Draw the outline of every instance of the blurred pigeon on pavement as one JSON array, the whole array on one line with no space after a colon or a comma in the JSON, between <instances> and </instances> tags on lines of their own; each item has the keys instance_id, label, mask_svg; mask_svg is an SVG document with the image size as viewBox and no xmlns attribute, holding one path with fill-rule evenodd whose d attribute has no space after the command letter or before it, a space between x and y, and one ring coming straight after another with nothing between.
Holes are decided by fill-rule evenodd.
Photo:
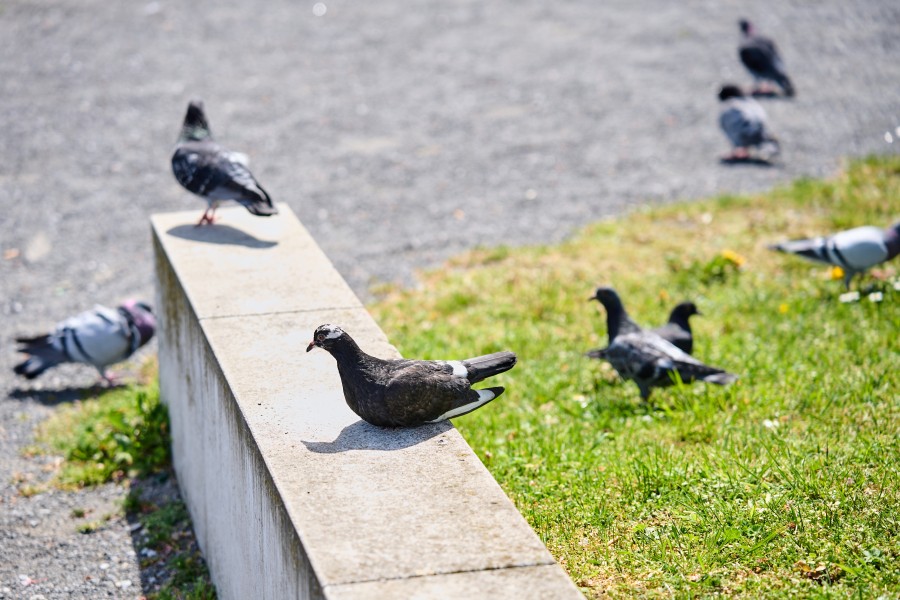
<instances>
[{"instance_id":1,"label":"blurred pigeon on pavement","mask_svg":"<svg viewBox=\"0 0 900 600\"><path fill-rule=\"evenodd\" d=\"M216 207L223 201L234 200L246 207L253 215L270 216L278 213L268 194L256 180L247 167L247 155L228 151L212 140L211 132L204 113L202 102L196 100L190 102L172 160L173 172L179 183L188 190L206 199L208 206L197 225L213 224Z\"/></svg>"},{"instance_id":2,"label":"blurred pigeon on pavement","mask_svg":"<svg viewBox=\"0 0 900 600\"><path fill-rule=\"evenodd\" d=\"M651 331L671 343L684 352L688 354L692 354L693 346L693 340L691 327L689 321L691 316L701 314L693 302L682 302L675 306L671 312L668 322L663 326L652 329Z\"/></svg>"},{"instance_id":3,"label":"blurred pigeon on pavement","mask_svg":"<svg viewBox=\"0 0 900 600\"><path fill-rule=\"evenodd\" d=\"M642 400L648 400L653 387L668 387L680 381L686 384L696 381L725 385L737 379L737 376L718 368L703 364L650 330L633 333L619 334L607 348L591 350L586 355L591 358L603 359L608 361L623 379L634 381L638 385Z\"/></svg>"},{"instance_id":4,"label":"blurred pigeon on pavement","mask_svg":"<svg viewBox=\"0 0 900 600\"><path fill-rule=\"evenodd\" d=\"M852 278L857 274L863 273L870 268L893 258L900 254L900 221L886 229L873 226L864 226L838 232L826 237L819 237L781 242L768 247L773 250L797 255L812 261L838 266L843 270L845 287L849 289Z\"/></svg>"},{"instance_id":5,"label":"blurred pigeon on pavement","mask_svg":"<svg viewBox=\"0 0 900 600\"><path fill-rule=\"evenodd\" d=\"M386 360L371 356L362 351L352 338L338 326L325 324L317 328L307 350L319 347L329 352L336 360L346 402L352 410L364 420L374 425L385 427L413 427L426 423L437 422L466 414L486 404L504 392L503 386L473 390L471 385L512 368L516 363L516 354L506 351L464 360L442 361L400 359Z\"/></svg>"},{"instance_id":6,"label":"blurred pigeon on pavement","mask_svg":"<svg viewBox=\"0 0 900 600\"><path fill-rule=\"evenodd\" d=\"M792 82L788 76L782 59L774 42L769 38L757 35L753 24L745 18L739 21L742 38L739 48L739 54L741 61L757 81L757 86L753 93L767 94L772 92L760 86L759 82L772 81L781 87L786 97L793 97L795 92Z\"/></svg>"},{"instance_id":7,"label":"blurred pigeon on pavement","mask_svg":"<svg viewBox=\"0 0 900 600\"><path fill-rule=\"evenodd\" d=\"M66 362L84 363L94 366L105 381L112 382L106 371L108 366L125 360L153 337L156 323L150 305L130 299L114 310L100 305L59 323L52 333L31 337L17 337L18 351L29 355L26 360L14 367L15 373L29 379L34 379L50 368Z\"/></svg>"},{"instance_id":8,"label":"blurred pigeon on pavement","mask_svg":"<svg viewBox=\"0 0 900 600\"><path fill-rule=\"evenodd\" d=\"M768 156L777 155L780 151L780 145L777 139L767 131L767 116L761 105L752 98L746 97L738 87L733 85L726 85L721 88L718 96L723 105L719 120L721 128L733 145L733 150L731 154L723 158L723 161L750 160L749 148L765 146L769 147Z\"/></svg>"}]
</instances>

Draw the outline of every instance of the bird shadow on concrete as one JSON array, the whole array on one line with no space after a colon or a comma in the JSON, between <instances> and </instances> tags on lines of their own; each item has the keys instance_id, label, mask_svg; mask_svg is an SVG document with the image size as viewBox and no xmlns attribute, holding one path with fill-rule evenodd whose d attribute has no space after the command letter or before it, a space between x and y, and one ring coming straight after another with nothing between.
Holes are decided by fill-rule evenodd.
<instances>
[{"instance_id":1,"label":"bird shadow on concrete","mask_svg":"<svg viewBox=\"0 0 900 600\"><path fill-rule=\"evenodd\" d=\"M9 393L9 397L19 400L35 400L45 406L55 406L97 396L105 392L124 387L126 383L118 383L112 386L98 384L81 387L69 387L54 389L33 389L17 387Z\"/></svg>"},{"instance_id":2,"label":"bird shadow on concrete","mask_svg":"<svg viewBox=\"0 0 900 600\"><path fill-rule=\"evenodd\" d=\"M301 440L308 450L315 453L330 454L354 450L369 450L392 451L407 448L428 440L451 429L452 425L448 420L412 428L395 428L379 427L360 420L344 428L335 440L328 442L307 441Z\"/></svg>"},{"instance_id":3,"label":"bird shadow on concrete","mask_svg":"<svg viewBox=\"0 0 900 600\"><path fill-rule=\"evenodd\" d=\"M167 234L184 239L215 244L232 245L238 245L253 248L269 248L277 245L278 241L261 240L245 232L225 224L216 224L209 226L179 225L168 230Z\"/></svg>"}]
</instances>

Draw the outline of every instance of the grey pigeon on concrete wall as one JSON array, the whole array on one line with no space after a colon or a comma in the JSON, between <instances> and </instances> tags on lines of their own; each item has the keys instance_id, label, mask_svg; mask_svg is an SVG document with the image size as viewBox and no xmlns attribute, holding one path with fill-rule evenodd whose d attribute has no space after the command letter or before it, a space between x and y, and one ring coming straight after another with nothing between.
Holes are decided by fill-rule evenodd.
<instances>
[{"instance_id":1,"label":"grey pigeon on concrete wall","mask_svg":"<svg viewBox=\"0 0 900 600\"><path fill-rule=\"evenodd\" d=\"M780 86L786 96L791 97L795 95L795 89L786 72L784 63L774 42L769 38L757 35L754 26L750 21L744 19L739 22L742 37L739 49L740 60L757 81L757 83L771 81ZM765 93L766 91L758 86L755 92Z\"/></svg>"},{"instance_id":2,"label":"grey pigeon on concrete wall","mask_svg":"<svg viewBox=\"0 0 900 600\"><path fill-rule=\"evenodd\" d=\"M900 254L900 221L886 229L873 226L864 226L838 232L826 237L818 237L781 242L768 247L773 250L797 255L812 261L838 266L844 271L844 285L849 289L852 278L857 274L863 273L870 268L893 258Z\"/></svg>"},{"instance_id":3,"label":"grey pigeon on concrete wall","mask_svg":"<svg viewBox=\"0 0 900 600\"><path fill-rule=\"evenodd\" d=\"M719 119L720 127L732 144L734 151L723 160L741 160L750 158L749 148L757 148L768 147L770 155L777 155L780 151L780 145L778 141L768 130L766 113L760 104L752 98L746 97L738 87L730 84L722 87L718 96L723 105Z\"/></svg>"},{"instance_id":4,"label":"grey pigeon on concrete wall","mask_svg":"<svg viewBox=\"0 0 900 600\"><path fill-rule=\"evenodd\" d=\"M155 320L151 307L142 302L129 300L114 310L101 305L60 322L52 333L31 337L16 337L17 350L28 355L27 359L14 367L15 373L30 379L36 378L49 368L68 362L82 363L94 366L105 380L109 381L106 370L108 366L125 360L153 337L155 330Z\"/></svg>"},{"instance_id":5,"label":"grey pigeon on concrete wall","mask_svg":"<svg viewBox=\"0 0 900 600\"><path fill-rule=\"evenodd\" d=\"M684 352L688 354L692 354L693 346L693 339L691 327L689 321L691 316L701 314L693 302L681 302L673 308L667 323L663 326L652 329L651 331L671 343Z\"/></svg>"},{"instance_id":6,"label":"grey pigeon on concrete wall","mask_svg":"<svg viewBox=\"0 0 900 600\"><path fill-rule=\"evenodd\" d=\"M245 155L228 151L213 141L201 101L190 101L172 160L173 172L179 183L188 190L204 198L209 205L197 225L214 222L214 213L219 204L224 201L233 200L246 207L253 215L270 216L278 213L269 195L261 186L246 166L247 159Z\"/></svg>"},{"instance_id":7,"label":"grey pigeon on concrete wall","mask_svg":"<svg viewBox=\"0 0 900 600\"><path fill-rule=\"evenodd\" d=\"M653 388L670 386L680 381L687 384L696 381L725 385L737 379L735 375L700 362L651 331L642 331L633 333L619 334L607 348L591 350L587 353L587 357L607 360L623 379L634 381L639 388L642 400L647 400Z\"/></svg>"},{"instance_id":8,"label":"grey pigeon on concrete wall","mask_svg":"<svg viewBox=\"0 0 900 600\"><path fill-rule=\"evenodd\" d=\"M437 422L466 414L486 404L504 392L503 386L473 390L471 385L512 368L517 361L515 353L505 351L464 360L435 361L402 359L387 360L374 357L363 352L352 338L338 326L325 324L317 328L307 350L319 347L329 352L336 360L346 402L352 410L364 420L374 425L386 427L411 427L430 422Z\"/></svg>"}]
</instances>

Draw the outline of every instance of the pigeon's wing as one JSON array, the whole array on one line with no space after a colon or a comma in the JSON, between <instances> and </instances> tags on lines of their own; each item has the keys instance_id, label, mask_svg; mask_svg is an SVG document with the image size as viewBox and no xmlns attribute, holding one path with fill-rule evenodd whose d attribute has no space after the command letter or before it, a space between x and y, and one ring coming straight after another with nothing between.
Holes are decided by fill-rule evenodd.
<instances>
[{"instance_id":1,"label":"pigeon's wing","mask_svg":"<svg viewBox=\"0 0 900 600\"><path fill-rule=\"evenodd\" d=\"M840 232L832 236L826 243L826 250L834 260L834 264L838 264L846 269L859 270L865 270L886 260L890 254L885 239L883 230L876 227L866 226Z\"/></svg>"},{"instance_id":2,"label":"pigeon's wing","mask_svg":"<svg viewBox=\"0 0 900 600\"><path fill-rule=\"evenodd\" d=\"M770 47L765 44L760 44L758 39L751 39L740 46L739 51L740 58L745 67L756 77L766 77L772 70L774 55Z\"/></svg>"},{"instance_id":3,"label":"pigeon's wing","mask_svg":"<svg viewBox=\"0 0 900 600\"><path fill-rule=\"evenodd\" d=\"M267 192L260 186L239 155L226 151L211 141L182 143L176 150L172 159L173 171L177 180L189 191L213 201L235 200L249 209L252 213L260 215L269 215L277 213Z\"/></svg>"},{"instance_id":4,"label":"pigeon's wing","mask_svg":"<svg viewBox=\"0 0 900 600\"><path fill-rule=\"evenodd\" d=\"M720 127L735 147L746 147L761 143L764 136L764 113L754 110L753 106L746 103L730 101L720 116Z\"/></svg>"},{"instance_id":5,"label":"pigeon's wing","mask_svg":"<svg viewBox=\"0 0 900 600\"><path fill-rule=\"evenodd\" d=\"M385 387L384 400L390 413L401 422L409 423L439 420L440 416L472 401L479 394L470 389L469 382L462 373L454 373L454 365L444 361L404 361L404 365L399 365L393 370Z\"/></svg>"},{"instance_id":6,"label":"pigeon's wing","mask_svg":"<svg viewBox=\"0 0 900 600\"><path fill-rule=\"evenodd\" d=\"M132 332L127 321L118 311L98 305L93 310L82 313L59 324L55 333L58 343L70 360L90 364L102 369L109 365L127 359L132 353Z\"/></svg>"},{"instance_id":7,"label":"pigeon's wing","mask_svg":"<svg viewBox=\"0 0 900 600\"><path fill-rule=\"evenodd\" d=\"M692 350L692 336L691 332L686 330L677 324L671 322L649 331L658 335L687 354L691 354Z\"/></svg>"}]
</instances>

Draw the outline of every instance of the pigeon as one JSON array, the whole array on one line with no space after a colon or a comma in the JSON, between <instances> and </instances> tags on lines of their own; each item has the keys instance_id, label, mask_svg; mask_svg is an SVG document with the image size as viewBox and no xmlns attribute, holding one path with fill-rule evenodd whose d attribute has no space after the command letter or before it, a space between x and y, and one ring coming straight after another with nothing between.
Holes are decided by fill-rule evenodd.
<instances>
[{"instance_id":1,"label":"pigeon","mask_svg":"<svg viewBox=\"0 0 900 600\"><path fill-rule=\"evenodd\" d=\"M368 423L383 427L413 427L426 423L434 423L466 414L486 404L504 392L503 386L474 390L471 385L512 368L517 360L515 353L505 351L464 360L435 361L403 359L386 360L367 355L344 330L335 325L323 324L315 330L313 339L307 347L307 353L317 346L327 351L336 359L346 402L355 413Z\"/></svg>"},{"instance_id":2,"label":"pigeon","mask_svg":"<svg viewBox=\"0 0 900 600\"><path fill-rule=\"evenodd\" d=\"M777 139L767 131L767 116L761 105L752 98L746 97L738 87L730 84L722 87L718 96L723 105L719 120L720 126L731 142L734 148L731 154L722 159L726 161L735 160L745 160L750 158L749 148L766 145L770 147L772 155L777 155L780 151L780 145Z\"/></svg>"},{"instance_id":3,"label":"pigeon","mask_svg":"<svg viewBox=\"0 0 900 600\"><path fill-rule=\"evenodd\" d=\"M689 318L694 315L699 315L701 314L693 302L681 302L672 309L668 322L664 325L651 330L652 331L684 352L688 354L692 354L693 346L693 341Z\"/></svg>"},{"instance_id":4,"label":"pigeon","mask_svg":"<svg viewBox=\"0 0 900 600\"><path fill-rule=\"evenodd\" d=\"M613 288L601 286L596 289L594 295L587 300L591 301L596 300L603 304L607 314L607 329L610 345L619 334L641 332L642 328L630 318L618 294ZM694 304L690 302L684 302L674 307L667 324L658 328L651 330L680 349L690 354L692 349L692 339L690 327L688 320L691 315L699 314Z\"/></svg>"},{"instance_id":5,"label":"pigeon","mask_svg":"<svg viewBox=\"0 0 900 600\"><path fill-rule=\"evenodd\" d=\"M739 21L742 38L739 48L739 54L741 61L757 81L772 81L782 88L785 96L792 98L795 94L795 90L791 81L786 72L785 67L775 44L770 38L756 35L754 26L750 21L743 19ZM762 94L769 93L758 85L754 92Z\"/></svg>"},{"instance_id":6,"label":"pigeon","mask_svg":"<svg viewBox=\"0 0 900 600\"><path fill-rule=\"evenodd\" d=\"M113 383L106 370L108 366L125 360L152 338L155 331L155 320L151 307L141 301L129 300L115 309L97 305L92 309L60 322L52 333L31 337L16 337L17 350L28 355L27 359L14 367L14 372L28 379L34 379L50 368L63 363L71 362L88 364L94 366L106 382Z\"/></svg>"},{"instance_id":7,"label":"pigeon","mask_svg":"<svg viewBox=\"0 0 900 600\"><path fill-rule=\"evenodd\" d=\"M214 223L215 210L222 201L234 200L246 207L252 214L260 216L272 216L278 213L269 195L260 185L248 169L246 155L228 151L213 141L201 101L195 100L190 102L172 160L172 166L175 177L181 185L189 191L206 199L208 206L197 226Z\"/></svg>"},{"instance_id":8,"label":"pigeon","mask_svg":"<svg viewBox=\"0 0 900 600\"><path fill-rule=\"evenodd\" d=\"M606 348L592 350L586 353L587 357L607 360L623 379L635 381L640 391L641 397L646 402L654 387L668 387L679 381L686 383L697 381L725 385L737 379L735 375L718 368L704 364L681 350L652 331L640 331L618 335Z\"/></svg>"},{"instance_id":9,"label":"pigeon","mask_svg":"<svg viewBox=\"0 0 900 600\"><path fill-rule=\"evenodd\" d=\"M900 221L886 229L873 226L864 226L838 232L826 237L818 237L788 241L770 245L768 249L797 255L812 261L824 263L840 267L844 273L844 286L849 289L851 281L856 274L862 273L874 266L892 259L900 253Z\"/></svg>"},{"instance_id":10,"label":"pigeon","mask_svg":"<svg viewBox=\"0 0 900 600\"><path fill-rule=\"evenodd\" d=\"M641 327L632 320L625 309L623 303L614 288L601 286L595 289L595 294L587 300L590 301L596 300L604 306L607 314L607 328L609 343L610 345L619 334L634 333L642 331Z\"/></svg>"}]
</instances>

